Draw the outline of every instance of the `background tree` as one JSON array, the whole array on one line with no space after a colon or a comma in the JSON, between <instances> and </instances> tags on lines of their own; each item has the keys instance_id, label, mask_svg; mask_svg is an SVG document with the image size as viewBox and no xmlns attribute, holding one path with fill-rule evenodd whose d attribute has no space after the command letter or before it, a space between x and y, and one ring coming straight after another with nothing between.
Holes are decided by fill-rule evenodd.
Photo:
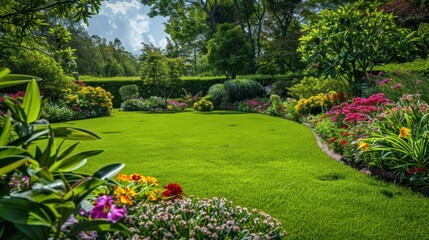
<instances>
[{"instance_id":1,"label":"background tree","mask_svg":"<svg viewBox=\"0 0 429 240\"><path fill-rule=\"evenodd\" d=\"M218 30L212 39L208 43L208 50L207 57L213 66L220 71L225 73L228 79L229 78L235 79L238 73L247 72L246 70L249 66L249 58L252 54L251 45L241 30L240 27L234 24L222 24L218 26Z\"/></svg>"},{"instance_id":2,"label":"background tree","mask_svg":"<svg viewBox=\"0 0 429 240\"><path fill-rule=\"evenodd\" d=\"M155 86L158 94L164 99L165 103L165 109L167 108L168 98L173 94L174 90L178 88L180 84L180 78L185 71L184 61L180 58L168 58L162 54L162 52L158 49L146 49L146 54L145 59L141 67L141 77L145 84Z\"/></svg>"},{"instance_id":3,"label":"background tree","mask_svg":"<svg viewBox=\"0 0 429 240\"><path fill-rule=\"evenodd\" d=\"M374 66L396 60L401 57L406 59L411 46L408 42L409 38L409 31L396 26L392 14L385 14L377 9L374 5L369 6L362 1L352 4L348 4L344 7L339 7L337 11L329 10L322 10L318 16L319 18L317 22L304 27L305 34L300 40L300 45L299 50L302 54L302 60L307 63L317 67L325 73L349 82L352 95L358 97L361 93L361 88L365 81L365 76L367 72L372 70Z\"/></svg>"}]
</instances>

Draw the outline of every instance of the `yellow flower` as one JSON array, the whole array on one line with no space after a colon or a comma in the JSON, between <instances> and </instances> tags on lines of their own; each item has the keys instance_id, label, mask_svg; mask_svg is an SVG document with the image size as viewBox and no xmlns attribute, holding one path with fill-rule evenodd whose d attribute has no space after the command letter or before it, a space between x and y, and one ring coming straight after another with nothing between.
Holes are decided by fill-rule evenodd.
<instances>
[{"instance_id":1,"label":"yellow flower","mask_svg":"<svg viewBox=\"0 0 429 240\"><path fill-rule=\"evenodd\" d=\"M120 203L126 205L133 205L133 203L128 197L123 195L119 195L118 197L117 195L117 198L119 202Z\"/></svg>"},{"instance_id":2,"label":"yellow flower","mask_svg":"<svg viewBox=\"0 0 429 240\"><path fill-rule=\"evenodd\" d=\"M358 147L361 151L366 151L370 149L370 147L368 143L364 142L359 142Z\"/></svg>"},{"instance_id":3,"label":"yellow flower","mask_svg":"<svg viewBox=\"0 0 429 240\"><path fill-rule=\"evenodd\" d=\"M157 199L153 194L149 194L147 195L149 200L150 201L156 201Z\"/></svg>"},{"instance_id":4,"label":"yellow flower","mask_svg":"<svg viewBox=\"0 0 429 240\"><path fill-rule=\"evenodd\" d=\"M124 195L126 194L126 190L121 187L117 186L119 187L115 187L114 190L114 194L119 195Z\"/></svg>"},{"instance_id":5,"label":"yellow flower","mask_svg":"<svg viewBox=\"0 0 429 240\"><path fill-rule=\"evenodd\" d=\"M158 184L158 182L156 178L150 176L146 176L142 178L142 182L147 183L149 185L154 184L154 186L157 186Z\"/></svg>"},{"instance_id":6,"label":"yellow flower","mask_svg":"<svg viewBox=\"0 0 429 240\"><path fill-rule=\"evenodd\" d=\"M137 196L138 194L133 190L132 189L127 187L126 190L126 195L131 197L132 198L138 197Z\"/></svg>"},{"instance_id":7,"label":"yellow flower","mask_svg":"<svg viewBox=\"0 0 429 240\"><path fill-rule=\"evenodd\" d=\"M400 130L399 137L406 139L407 138L411 136L411 130L405 127L402 127Z\"/></svg>"}]
</instances>

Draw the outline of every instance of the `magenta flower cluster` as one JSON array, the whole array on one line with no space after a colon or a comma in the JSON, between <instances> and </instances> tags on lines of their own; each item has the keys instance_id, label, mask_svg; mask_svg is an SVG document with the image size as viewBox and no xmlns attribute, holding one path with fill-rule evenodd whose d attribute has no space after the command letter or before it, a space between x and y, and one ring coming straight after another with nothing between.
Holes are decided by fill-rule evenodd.
<instances>
[{"instance_id":1,"label":"magenta flower cluster","mask_svg":"<svg viewBox=\"0 0 429 240\"><path fill-rule=\"evenodd\" d=\"M382 93L372 95L368 98L354 98L351 103L345 102L339 105L332 107L326 114L327 117L330 117L333 122L355 124L361 122L371 122L374 115L384 110L384 106L389 103L389 99L385 97Z\"/></svg>"},{"instance_id":2,"label":"magenta flower cluster","mask_svg":"<svg viewBox=\"0 0 429 240\"><path fill-rule=\"evenodd\" d=\"M92 210L90 210L89 214L92 219L96 219L100 218L107 219L113 222L117 222L121 219L125 217L126 217L126 207L118 207L114 204L114 200L112 196L103 195L96 199L96 205L94 206Z\"/></svg>"},{"instance_id":3,"label":"magenta flower cluster","mask_svg":"<svg viewBox=\"0 0 429 240\"><path fill-rule=\"evenodd\" d=\"M187 104L185 103L179 103L178 101L172 100L168 100L168 103L177 107L181 108L183 111L187 106Z\"/></svg>"}]
</instances>

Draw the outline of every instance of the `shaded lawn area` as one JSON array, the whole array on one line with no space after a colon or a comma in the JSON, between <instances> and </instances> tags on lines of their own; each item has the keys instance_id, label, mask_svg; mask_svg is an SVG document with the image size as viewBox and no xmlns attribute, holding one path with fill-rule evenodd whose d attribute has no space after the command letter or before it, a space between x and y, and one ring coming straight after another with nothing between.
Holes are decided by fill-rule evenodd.
<instances>
[{"instance_id":1,"label":"shaded lawn area","mask_svg":"<svg viewBox=\"0 0 429 240\"><path fill-rule=\"evenodd\" d=\"M83 142L78 150L105 149L104 153L90 159L83 170L91 172L108 163L121 162L127 164L122 173L130 174L134 173L155 176L163 186L170 182L178 182L187 194L203 198L224 197L243 207L260 209L282 221L290 239L427 239L429 232L429 200L404 188L382 182L360 173L353 169L332 160L319 149L312 133L307 127L291 121L257 114L244 114L236 112L218 112L204 113L188 112L171 114L132 112L120 112L116 110L112 117L84 120L53 125L82 127L93 131L101 136L104 140Z\"/></svg>"}]
</instances>

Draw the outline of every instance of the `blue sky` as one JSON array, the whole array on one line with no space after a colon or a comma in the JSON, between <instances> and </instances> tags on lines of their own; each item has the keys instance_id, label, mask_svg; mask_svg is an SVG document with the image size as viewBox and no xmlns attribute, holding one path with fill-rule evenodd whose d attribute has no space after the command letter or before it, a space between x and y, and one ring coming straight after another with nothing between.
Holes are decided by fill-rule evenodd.
<instances>
[{"instance_id":1,"label":"blue sky","mask_svg":"<svg viewBox=\"0 0 429 240\"><path fill-rule=\"evenodd\" d=\"M161 17L150 18L146 15L149 11L149 7L145 6L138 0L111 0L107 2L102 2L102 6L98 15L93 16L89 21L89 25L87 28L89 35L96 35L105 38L109 41L113 41L116 38L120 39L126 50L135 54L140 54L141 42L152 43L159 47L164 47L166 44L166 39L167 35L164 31L164 27L163 23L168 19Z\"/></svg>"}]
</instances>

